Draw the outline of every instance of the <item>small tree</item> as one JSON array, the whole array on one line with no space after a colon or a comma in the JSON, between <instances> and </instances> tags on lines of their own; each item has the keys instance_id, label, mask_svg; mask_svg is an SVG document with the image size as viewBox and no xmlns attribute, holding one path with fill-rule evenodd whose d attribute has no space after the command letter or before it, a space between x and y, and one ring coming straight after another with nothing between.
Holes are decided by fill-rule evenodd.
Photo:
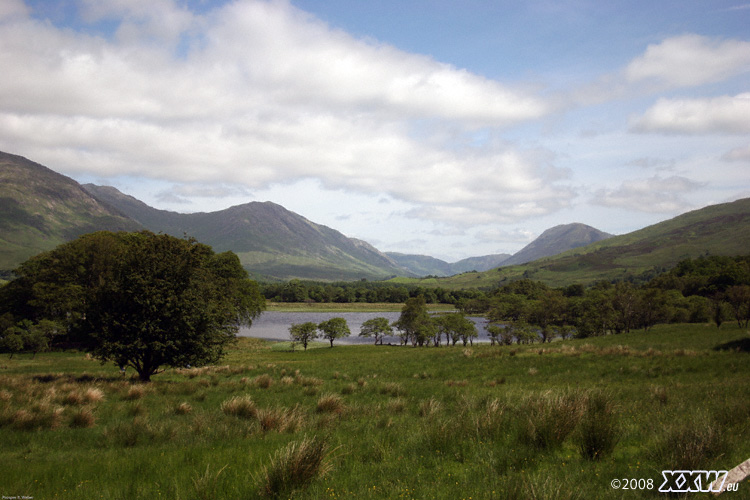
<instances>
[{"instance_id":1,"label":"small tree","mask_svg":"<svg viewBox=\"0 0 750 500\"><path fill-rule=\"evenodd\" d=\"M459 338L465 347L470 341L473 346L473 339L477 337L478 333L474 322L467 318L461 313L450 313L441 316L438 321L446 335L453 340L454 345Z\"/></svg>"},{"instance_id":2,"label":"small tree","mask_svg":"<svg viewBox=\"0 0 750 500\"><path fill-rule=\"evenodd\" d=\"M335 339L349 336L351 333L347 323L345 319L341 317L334 317L319 324L317 328L322 332L322 338L328 339L332 348Z\"/></svg>"},{"instance_id":3,"label":"small tree","mask_svg":"<svg viewBox=\"0 0 750 500\"><path fill-rule=\"evenodd\" d=\"M24 345L23 335L24 331L18 327L14 326L5 330L3 337L0 340L0 347L5 352L10 354L9 359L12 359L14 354L23 351Z\"/></svg>"},{"instance_id":4,"label":"small tree","mask_svg":"<svg viewBox=\"0 0 750 500\"><path fill-rule=\"evenodd\" d=\"M726 292L726 298L733 311L739 327L747 328L750 321L750 286L746 285L736 285L728 288Z\"/></svg>"},{"instance_id":5,"label":"small tree","mask_svg":"<svg viewBox=\"0 0 750 500\"><path fill-rule=\"evenodd\" d=\"M392 335L393 329L388 319L384 317L377 317L364 321L361 327L359 336L366 337L375 337L375 346L379 343L382 345L383 337L387 335Z\"/></svg>"},{"instance_id":6,"label":"small tree","mask_svg":"<svg viewBox=\"0 0 750 500\"><path fill-rule=\"evenodd\" d=\"M308 343L317 337L318 325L313 322L304 322L306 323L293 324L289 327L290 336L293 342L298 342L302 343L305 350L307 349Z\"/></svg>"}]
</instances>

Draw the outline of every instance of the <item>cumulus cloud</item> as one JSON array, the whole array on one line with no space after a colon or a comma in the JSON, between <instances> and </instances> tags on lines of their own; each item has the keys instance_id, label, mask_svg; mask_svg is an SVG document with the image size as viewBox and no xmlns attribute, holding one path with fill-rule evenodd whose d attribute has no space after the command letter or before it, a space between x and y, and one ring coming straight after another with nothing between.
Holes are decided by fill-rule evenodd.
<instances>
[{"instance_id":1,"label":"cumulus cloud","mask_svg":"<svg viewBox=\"0 0 750 500\"><path fill-rule=\"evenodd\" d=\"M656 132L680 134L702 134L706 133L745 134L750 133L750 93L744 93L734 96L725 96L701 99L660 99L640 117L631 120L631 130L638 132Z\"/></svg>"},{"instance_id":2,"label":"cumulus cloud","mask_svg":"<svg viewBox=\"0 0 750 500\"><path fill-rule=\"evenodd\" d=\"M702 184L681 176L674 176L666 177L654 176L650 178L625 181L617 189L600 189L595 192L591 203L602 206L622 208L649 213L676 213L689 209L690 205L682 196L699 188Z\"/></svg>"},{"instance_id":3,"label":"cumulus cloud","mask_svg":"<svg viewBox=\"0 0 750 500\"><path fill-rule=\"evenodd\" d=\"M630 82L650 81L660 84L675 87L695 86L720 81L735 75L742 74L750 71L750 42L738 40L720 40L694 34L690 34L666 39L660 43L648 46L644 54L630 62L625 71L626 79Z\"/></svg>"},{"instance_id":4,"label":"cumulus cloud","mask_svg":"<svg viewBox=\"0 0 750 500\"><path fill-rule=\"evenodd\" d=\"M171 0L115 0L108 2L84 0L80 6L84 22L113 22L117 28L110 34L75 32L23 15L0 17L0 66L6 71L0 83L0 146L57 168L100 176L133 175L178 182L224 185L238 183L252 190L298 179L319 179L324 187L387 195L418 205L418 215L464 223L482 219L512 220L546 213L568 203L573 193L559 183L567 176L542 154L500 143L483 148L459 148L439 142L435 135L446 126L468 137L483 127L491 130L545 116L551 109L547 101L529 92L388 45L357 39L320 21L284 2L247 1L230 3L206 13L192 13Z\"/></svg>"}]
</instances>

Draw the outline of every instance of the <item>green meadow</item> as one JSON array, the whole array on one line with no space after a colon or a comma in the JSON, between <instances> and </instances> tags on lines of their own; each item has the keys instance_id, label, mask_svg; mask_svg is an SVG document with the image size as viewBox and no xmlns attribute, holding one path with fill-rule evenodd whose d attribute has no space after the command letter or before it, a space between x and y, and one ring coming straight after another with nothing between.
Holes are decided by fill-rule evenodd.
<instances>
[{"instance_id":1,"label":"green meadow","mask_svg":"<svg viewBox=\"0 0 750 500\"><path fill-rule=\"evenodd\" d=\"M649 331L531 345L422 348L365 345L290 351L283 345L243 337L219 366L168 370L142 385L112 365L103 365L79 352L56 352L0 358L0 495L44 499L249 499L257 498L338 499L577 499L668 498L659 491L662 470L730 469L750 457L750 333L728 323L719 328L707 325L660 325ZM720 498L750 498L750 482ZM636 479L636 489L613 489L612 481ZM699 492L688 498L709 498Z\"/></svg>"}]
</instances>

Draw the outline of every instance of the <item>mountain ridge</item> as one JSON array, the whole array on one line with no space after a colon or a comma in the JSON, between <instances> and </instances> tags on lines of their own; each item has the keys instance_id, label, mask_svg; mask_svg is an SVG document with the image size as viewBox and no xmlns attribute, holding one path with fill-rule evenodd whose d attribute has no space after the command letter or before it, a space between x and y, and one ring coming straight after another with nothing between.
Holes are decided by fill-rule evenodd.
<instances>
[{"instance_id":1,"label":"mountain ridge","mask_svg":"<svg viewBox=\"0 0 750 500\"><path fill-rule=\"evenodd\" d=\"M494 254L467 258L452 263L426 255L408 254L397 252L386 252L387 257L388 256L401 266L407 269L416 275L421 276L430 276L445 277L470 271L484 271L498 267L506 260L512 256L509 254Z\"/></svg>"},{"instance_id":2,"label":"mountain ridge","mask_svg":"<svg viewBox=\"0 0 750 500\"><path fill-rule=\"evenodd\" d=\"M39 252L49 250L62 243L88 232L105 229L132 231L138 229L138 224L114 208L90 197L77 182L42 165L17 155L0 152L0 211L3 215L0 219L0 269L8 270Z\"/></svg>"},{"instance_id":3,"label":"mountain ridge","mask_svg":"<svg viewBox=\"0 0 750 500\"><path fill-rule=\"evenodd\" d=\"M112 187L88 184L84 187L94 196L105 201L137 220L149 230L164 232L178 237L187 234L210 245L217 251L234 251L239 257L244 267L255 274L275 279L344 279L383 278L405 271L384 254L364 241L349 238L334 229L313 222L272 202L249 202L218 211L183 214L156 209Z\"/></svg>"},{"instance_id":4,"label":"mountain ridge","mask_svg":"<svg viewBox=\"0 0 750 500\"><path fill-rule=\"evenodd\" d=\"M750 254L750 197L729 202L700 208L626 234L614 236L585 246L572 249L556 255L539 259L525 264L506 266L480 273L473 273L447 278L428 280L402 280L410 283L449 288L489 288L526 278L543 282L552 287L565 286L575 283L586 285L602 280L609 281L644 281L672 267L682 260L708 255L738 256Z\"/></svg>"},{"instance_id":5,"label":"mountain ridge","mask_svg":"<svg viewBox=\"0 0 750 500\"><path fill-rule=\"evenodd\" d=\"M604 240L614 236L582 223L569 223L555 226L546 230L538 237L519 251L503 262L503 266L522 264L546 257L550 257L572 249L582 247L595 242Z\"/></svg>"}]
</instances>

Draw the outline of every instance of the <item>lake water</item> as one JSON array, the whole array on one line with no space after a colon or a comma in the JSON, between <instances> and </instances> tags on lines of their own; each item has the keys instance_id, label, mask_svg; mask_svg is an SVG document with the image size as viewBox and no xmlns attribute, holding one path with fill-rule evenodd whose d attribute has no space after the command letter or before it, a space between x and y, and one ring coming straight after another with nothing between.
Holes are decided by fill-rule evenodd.
<instances>
[{"instance_id":1,"label":"lake water","mask_svg":"<svg viewBox=\"0 0 750 500\"><path fill-rule=\"evenodd\" d=\"M255 320L250 328L244 327L240 329L239 336L260 338L269 340L284 341L290 340L289 329L292 324L311 322L318 324L333 317L342 317L346 320L352 336L336 340L334 344L361 344L374 343L374 339L358 336L362 325L365 321L377 317L385 317L392 323L399 318L401 312L342 312L336 313L314 312L292 312L268 311ZM486 321L480 317L469 317L476 324L479 336L474 342L490 342L485 326ZM383 339L385 344L390 342L397 344L401 341L397 335Z\"/></svg>"}]
</instances>

